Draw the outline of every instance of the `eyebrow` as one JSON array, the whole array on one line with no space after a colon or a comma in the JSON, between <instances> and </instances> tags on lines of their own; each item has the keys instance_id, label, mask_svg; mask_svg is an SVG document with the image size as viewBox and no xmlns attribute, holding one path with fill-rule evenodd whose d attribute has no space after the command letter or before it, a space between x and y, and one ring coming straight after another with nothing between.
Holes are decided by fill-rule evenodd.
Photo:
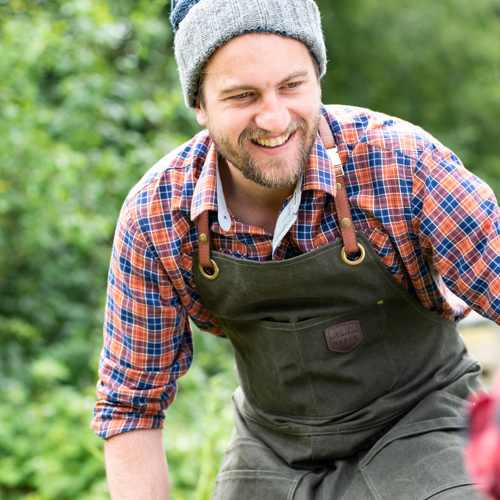
<instances>
[{"instance_id":1,"label":"eyebrow","mask_svg":"<svg viewBox=\"0 0 500 500\"><path fill-rule=\"evenodd\" d=\"M219 93L218 98L220 98L232 94L255 90L255 86L245 85L236 85L232 86L222 89ZM278 86L282 85L289 81L300 77L304 77L308 75L308 71L304 69L303 70L299 70L289 75L277 84Z\"/></svg>"}]
</instances>

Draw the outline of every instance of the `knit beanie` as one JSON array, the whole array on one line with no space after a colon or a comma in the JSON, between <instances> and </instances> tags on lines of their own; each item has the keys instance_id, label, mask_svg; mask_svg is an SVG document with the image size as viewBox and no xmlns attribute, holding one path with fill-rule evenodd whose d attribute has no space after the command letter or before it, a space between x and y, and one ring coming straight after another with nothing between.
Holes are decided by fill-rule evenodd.
<instances>
[{"instance_id":1,"label":"knit beanie","mask_svg":"<svg viewBox=\"0 0 500 500\"><path fill-rule=\"evenodd\" d=\"M320 77L325 73L327 59L319 11L314 0L173 0L170 19L175 34L174 43L175 53L186 106L195 108L201 74L206 63L213 53L234 37L251 32L264 32L273 33L299 40L306 45L318 65Z\"/></svg>"}]
</instances>

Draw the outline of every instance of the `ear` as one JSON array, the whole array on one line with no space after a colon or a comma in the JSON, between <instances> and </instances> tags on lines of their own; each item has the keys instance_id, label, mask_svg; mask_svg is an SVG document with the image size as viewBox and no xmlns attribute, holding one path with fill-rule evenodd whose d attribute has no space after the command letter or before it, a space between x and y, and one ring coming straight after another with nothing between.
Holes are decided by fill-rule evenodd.
<instances>
[{"instance_id":1,"label":"ear","mask_svg":"<svg viewBox=\"0 0 500 500\"><path fill-rule=\"evenodd\" d=\"M205 115L205 111L202 105L199 97L197 97L196 100L196 117L198 122L201 126L205 127L207 123Z\"/></svg>"}]
</instances>

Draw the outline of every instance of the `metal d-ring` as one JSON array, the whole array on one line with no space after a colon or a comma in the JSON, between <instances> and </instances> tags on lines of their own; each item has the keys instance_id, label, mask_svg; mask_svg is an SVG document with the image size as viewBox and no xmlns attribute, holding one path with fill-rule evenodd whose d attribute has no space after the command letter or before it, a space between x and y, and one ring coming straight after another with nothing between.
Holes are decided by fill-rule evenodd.
<instances>
[{"instance_id":1,"label":"metal d-ring","mask_svg":"<svg viewBox=\"0 0 500 500\"><path fill-rule=\"evenodd\" d=\"M210 274L206 273L204 267L202 267L200 263L199 268L202 275L206 278L210 280L212 280L216 279L219 273L219 269L215 261L211 259L210 259L214 270L213 274Z\"/></svg>"},{"instance_id":2,"label":"metal d-ring","mask_svg":"<svg viewBox=\"0 0 500 500\"><path fill-rule=\"evenodd\" d=\"M360 255L356 260L352 260L348 259L346 254L345 247L345 245L342 249L341 254L343 260L346 264L354 266L359 264L364 260L365 256L365 250L363 246L359 243L358 244L358 245L360 249Z\"/></svg>"}]
</instances>

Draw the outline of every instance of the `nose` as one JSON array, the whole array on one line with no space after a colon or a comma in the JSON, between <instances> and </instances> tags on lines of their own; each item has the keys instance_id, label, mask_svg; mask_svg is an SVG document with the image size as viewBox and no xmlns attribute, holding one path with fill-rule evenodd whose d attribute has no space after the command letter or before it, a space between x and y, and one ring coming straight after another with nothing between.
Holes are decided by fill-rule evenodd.
<instances>
[{"instance_id":1,"label":"nose","mask_svg":"<svg viewBox=\"0 0 500 500\"><path fill-rule=\"evenodd\" d=\"M290 123L290 114L283 99L279 96L275 94L262 96L260 106L255 117L256 126L267 131L271 135L281 135L287 128Z\"/></svg>"}]
</instances>

